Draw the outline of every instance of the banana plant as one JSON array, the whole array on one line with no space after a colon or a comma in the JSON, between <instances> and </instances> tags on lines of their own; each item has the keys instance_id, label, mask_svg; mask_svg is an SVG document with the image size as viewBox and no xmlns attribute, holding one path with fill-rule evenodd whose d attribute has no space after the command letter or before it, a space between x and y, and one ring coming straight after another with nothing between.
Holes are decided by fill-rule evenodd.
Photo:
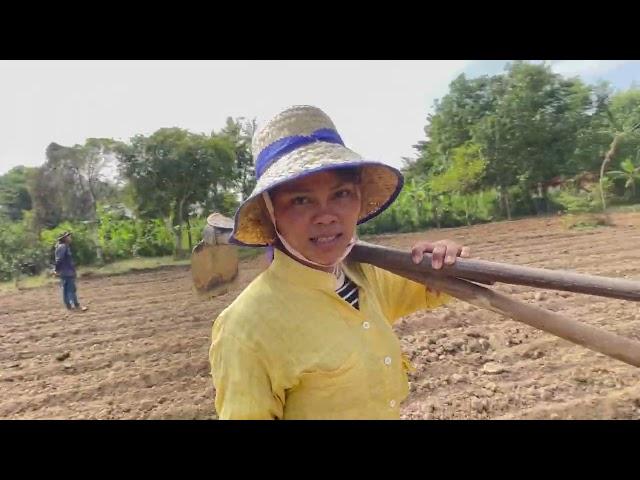
<instances>
[{"instance_id":1,"label":"banana plant","mask_svg":"<svg viewBox=\"0 0 640 480\"><path fill-rule=\"evenodd\" d=\"M630 194L631 198L636 197L637 183L640 182L640 164L636 165L630 158L628 158L621 162L620 166L621 170L615 170L608 172L609 176L615 179L625 179L625 188ZM638 152L640 156L640 149Z\"/></svg>"}]
</instances>

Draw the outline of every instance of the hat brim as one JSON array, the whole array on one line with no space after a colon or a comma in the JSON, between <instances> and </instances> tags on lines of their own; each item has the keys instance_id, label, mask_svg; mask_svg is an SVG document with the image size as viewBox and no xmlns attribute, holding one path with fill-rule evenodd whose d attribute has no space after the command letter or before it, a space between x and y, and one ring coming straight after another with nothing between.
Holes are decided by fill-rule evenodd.
<instances>
[{"instance_id":1,"label":"hat brim","mask_svg":"<svg viewBox=\"0 0 640 480\"><path fill-rule=\"evenodd\" d=\"M207 224L210 226L225 229L231 230L234 226L234 222L232 219L228 218L217 212L214 212L207 217Z\"/></svg>"},{"instance_id":2,"label":"hat brim","mask_svg":"<svg viewBox=\"0 0 640 480\"><path fill-rule=\"evenodd\" d=\"M319 172L357 167L361 168L362 211L357 223L361 224L379 215L397 198L404 184L404 178L399 170L381 162L362 159L357 153L341 145L318 142L304 147L282 157L262 175L252 193L241 205L234 216L234 227L229 242L241 246L263 247L271 244L276 237L274 229L262 197L262 193L288 182L306 177Z\"/></svg>"}]
</instances>

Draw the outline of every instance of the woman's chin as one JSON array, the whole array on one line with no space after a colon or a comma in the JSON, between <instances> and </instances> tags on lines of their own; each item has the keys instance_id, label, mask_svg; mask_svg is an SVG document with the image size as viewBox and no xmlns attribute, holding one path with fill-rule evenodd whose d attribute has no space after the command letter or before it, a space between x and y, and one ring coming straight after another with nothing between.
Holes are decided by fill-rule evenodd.
<instances>
[{"instance_id":1,"label":"woman's chin","mask_svg":"<svg viewBox=\"0 0 640 480\"><path fill-rule=\"evenodd\" d=\"M313 244L305 256L307 258L313 262L329 266L336 264L346 249L346 245L336 245L332 246L322 245L318 246Z\"/></svg>"}]
</instances>

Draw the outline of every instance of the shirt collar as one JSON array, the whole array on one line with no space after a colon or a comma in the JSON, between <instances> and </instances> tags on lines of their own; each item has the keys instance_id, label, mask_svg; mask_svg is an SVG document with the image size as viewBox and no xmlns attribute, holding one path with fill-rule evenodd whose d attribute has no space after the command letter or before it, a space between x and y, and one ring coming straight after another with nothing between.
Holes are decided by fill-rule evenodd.
<instances>
[{"instance_id":1,"label":"shirt collar","mask_svg":"<svg viewBox=\"0 0 640 480\"><path fill-rule=\"evenodd\" d=\"M269 268L269 272L275 276L278 280L300 286L329 291L336 291L336 276L330 273L315 269L305 265L287 255L276 248L274 251L274 258L272 263ZM362 280L358 272L350 262L344 262L342 266L349 278L359 285L362 285Z\"/></svg>"},{"instance_id":2,"label":"shirt collar","mask_svg":"<svg viewBox=\"0 0 640 480\"><path fill-rule=\"evenodd\" d=\"M324 290L335 291L336 283L336 279L335 275L309 267L290 257L278 249L274 249L274 259L268 270L281 281L297 285Z\"/></svg>"}]
</instances>

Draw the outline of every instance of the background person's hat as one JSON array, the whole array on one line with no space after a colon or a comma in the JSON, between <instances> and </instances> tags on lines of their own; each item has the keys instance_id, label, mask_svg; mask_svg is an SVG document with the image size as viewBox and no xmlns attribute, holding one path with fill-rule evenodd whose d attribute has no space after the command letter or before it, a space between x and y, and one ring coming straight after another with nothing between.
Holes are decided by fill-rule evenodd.
<instances>
[{"instance_id":1,"label":"background person's hat","mask_svg":"<svg viewBox=\"0 0 640 480\"><path fill-rule=\"evenodd\" d=\"M59 242L65 238L70 236L73 234L69 231L64 231L57 239L58 243Z\"/></svg>"},{"instance_id":2,"label":"background person's hat","mask_svg":"<svg viewBox=\"0 0 640 480\"><path fill-rule=\"evenodd\" d=\"M252 144L257 183L249 198L242 203L235 214L233 231L229 242L249 246L269 246L277 236L262 197L262 193L284 183L316 172L346 168L359 167L361 172L362 209L358 225L380 214L394 201L403 186L403 176L397 169L378 161L367 160L345 146L332 121L322 110L312 106L295 106L285 110L277 115L255 134Z\"/></svg>"},{"instance_id":3,"label":"background person's hat","mask_svg":"<svg viewBox=\"0 0 640 480\"><path fill-rule=\"evenodd\" d=\"M207 217L207 224L213 227L230 230L233 229L234 223L232 219L228 218L217 212L214 212Z\"/></svg>"}]
</instances>

